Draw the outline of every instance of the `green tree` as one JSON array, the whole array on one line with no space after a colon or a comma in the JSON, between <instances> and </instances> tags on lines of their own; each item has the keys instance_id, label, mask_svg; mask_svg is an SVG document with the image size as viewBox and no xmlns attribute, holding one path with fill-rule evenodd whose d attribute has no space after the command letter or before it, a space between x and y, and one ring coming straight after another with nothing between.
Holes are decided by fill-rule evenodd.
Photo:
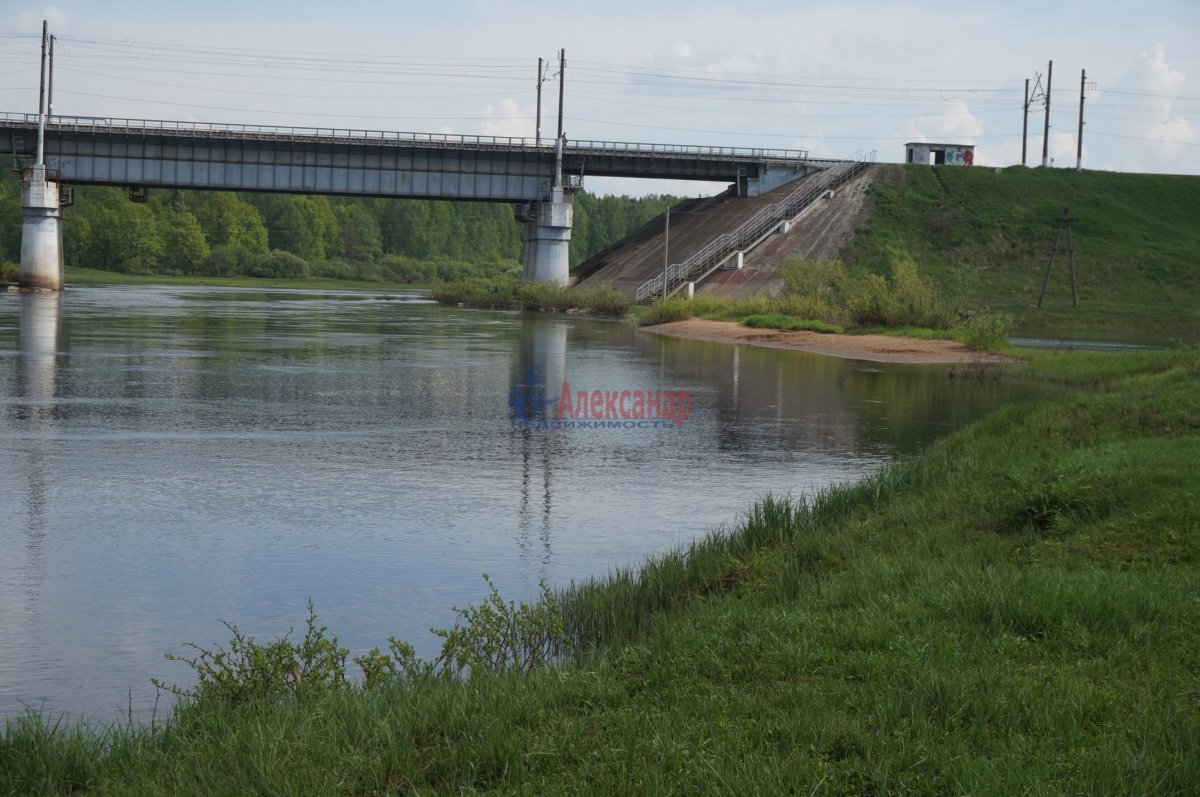
<instances>
[{"instance_id":1,"label":"green tree","mask_svg":"<svg viewBox=\"0 0 1200 797\"><path fill-rule=\"evenodd\" d=\"M336 210L341 233L341 245L338 253L351 262L372 262L382 254L382 246L379 225L375 218L362 204L356 202L339 205Z\"/></svg>"},{"instance_id":2,"label":"green tree","mask_svg":"<svg viewBox=\"0 0 1200 797\"><path fill-rule=\"evenodd\" d=\"M204 262L210 255L210 249L198 221L191 213L181 210L167 210L159 217L159 234L163 243L162 266L171 271L181 273L195 273L201 270Z\"/></svg>"},{"instance_id":3,"label":"green tree","mask_svg":"<svg viewBox=\"0 0 1200 797\"><path fill-rule=\"evenodd\" d=\"M255 255L268 252L268 234L257 209L252 205L240 199L233 192L218 192L206 193L192 196L193 211L204 233L209 247L230 246L240 247Z\"/></svg>"}]
</instances>

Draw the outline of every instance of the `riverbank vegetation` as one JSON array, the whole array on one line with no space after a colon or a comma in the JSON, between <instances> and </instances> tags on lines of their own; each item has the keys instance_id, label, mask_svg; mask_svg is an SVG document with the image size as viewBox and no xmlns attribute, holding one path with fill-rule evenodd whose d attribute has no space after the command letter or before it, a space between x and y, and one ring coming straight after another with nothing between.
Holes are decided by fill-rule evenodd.
<instances>
[{"instance_id":1,"label":"riverbank vegetation","mask_svg":"<svg viewBox=\"0 0 1200 797\"><path fill-rule=\"evenodd\" d=\"M623 294L608 286L603 285L580 289L571 289L551 283L536 283L522 284L517 276L503 276L491 279L468 279L435 285L431 292L432 298L444 304L458 304L474 308L558 312L575 310L603 316L624 317L631 303Z\"/></svg>"},{"instance_id":2,"label":"riverbank vegetation","mask_svg":"<svg viewBox=\"0 0 1200 797\"><path fill-rule=\"evenodd\" d=\"M761 793L1184 794L1200 782L1200 494L1194 489L1193 464L1200 459L1200 360L1195 350L1128 353L1036 354L1007 373L1052 377L1066 388L1050 398L1009 407L856 484L828 489L806 500L762 498L731 526L641 566L514 605L497 597L461 613L440 662L419 663L402 643L361 656L365 680L339 676L348 655L314 619L303 639L261 645L241 640L240 655L203 659L213 675L154 727L85 728L31 715L8 722L0 743L0 792L18 794L408 793L417 792Z\"/></svg>"},{"instance_id":3,"label":"riverbank vegetation","mask_svg":"<svg viewBox=\"0 0 1200 797\"><path fill-rule=\"evenodd\" d=\"M156 274L148 275L122 273L98 269L76 268L66 269L66 279L68 286L83 285L167 285L311 290L343 290L376 292L427 291L430 285L418 284L311 277L307 278L278 278L235 276L175 275Z\"/></svg>"},{"instance_id":4,"label":"riverbank vegetation","mask_svg":"<svg viewBox=\"0 0 1200 797\"><path fill-rule=\"evenodd\" d=\"M652 325L692 318L737 321L749 327L826 332L880 333L959 340L978 350L1003 348L1013 320L1007 315L973 311L952 305L932 279L921 273L910 255L894 252L886 276L871 272L852 277L839 262L814 262L792 258L780 268L785 287L781 296L730 299L698 294L691 299L671 298L638 311L639 325Z\"/></svg>"}]
</instances>

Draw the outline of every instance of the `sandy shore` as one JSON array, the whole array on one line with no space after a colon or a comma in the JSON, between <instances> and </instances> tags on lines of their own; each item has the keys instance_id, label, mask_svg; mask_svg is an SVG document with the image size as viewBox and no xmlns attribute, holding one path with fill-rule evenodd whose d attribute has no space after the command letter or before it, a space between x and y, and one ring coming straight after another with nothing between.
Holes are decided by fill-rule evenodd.
<instances>
[{"instance_id":1,"label":"sandy shore","mask_svg":"<svg viewBox=\"0 0 1200 797\"><path fill-rule=\"evenodd\" d=\"M990 353L974 351L957 341L912 339L880 335L848 335L826 334L804 331L791 332L743 327L736 322L690 319L642 328L647 332L685 338L709 341L734 343L815 353L846 358L877 362L922 364L937 363L998 363L1015 362L1012 358Z\"/></svg>"}]
</instances>

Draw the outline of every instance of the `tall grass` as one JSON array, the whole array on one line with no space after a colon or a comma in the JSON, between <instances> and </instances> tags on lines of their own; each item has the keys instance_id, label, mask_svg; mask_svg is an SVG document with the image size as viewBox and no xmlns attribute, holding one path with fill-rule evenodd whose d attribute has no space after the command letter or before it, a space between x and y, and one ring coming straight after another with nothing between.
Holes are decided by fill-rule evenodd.
<instances>
[{"instance_id":1,"label":"tall grass","mask_svg":"<svg viewBox=\"0 0 1200 797\"><path fill-rule=\"evenodd\" d=\"M956 314L927 276L920 274L914 260L904 252L893 255L889 277L872 272L852 279L838 263L790 259L780 268L786 290L783 296L722 299L701 295L689 300L673 298L658 302L638 320L640 324L649 325L695 317L746 322L751 317L780 316L794 320L782 322L797 328L813 328L812 324L820 325L818 331L830 331L829 327L845 328L870 326L948 329L956 323ZM810 326L795 326L800 321L808 322Z\"/></svg>"},{"instance_id":2,"label":"tall grass","mask_svg":"<svg viewBox=\"0 0 1200 797\"><path fill-rule=\"evenodd\" d=\"M550 283L522 283L516 278L502 277L494 279L468 279L436 285L431 292L432 298L441 303L456 304L485 309L521 309L531 311L557 311L580 310L599 315L618 317L625 316L631 302L622 294L607 285L578 289L573 289Z\"/></svg>"}]
</instances>

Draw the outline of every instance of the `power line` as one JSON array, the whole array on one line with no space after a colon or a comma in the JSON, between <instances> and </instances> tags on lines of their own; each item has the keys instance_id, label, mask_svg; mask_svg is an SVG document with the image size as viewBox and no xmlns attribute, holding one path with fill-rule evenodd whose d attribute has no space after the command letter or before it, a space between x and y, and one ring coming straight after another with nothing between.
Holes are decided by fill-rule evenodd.
<instances>
[{"instance_id":1,"label":"power line","mask_svg":"<svg viewBox=\"0 0 1200 797\"><path fill-rule=\"evenodd\" d=\"M494 116L442 116L426 117L399 115L369 115L337 113L316 113L293 111L274 111L258 108L253 109L145 99L59 89L59 93L98 98L178 107L253 113L280 114L318 118L334 116L341 118L374 119L394 120L398 119L433 120L518 121L530 121L533 117L521 116L498 117Z\"/></svg>"},{"instance_id":2,"label":"power line","mask_svg":"<svg viewBox=\"0 0 1200 797\"><path fill-rule=\"evenodd\" d=\"M1097 135L1107 137L1142 141L1182 146L1200 146L1200 142L1189 142L1134 136L1129 135L1103 132L1092 130L1090 135Z\"/></svg>"}]
</instances>

